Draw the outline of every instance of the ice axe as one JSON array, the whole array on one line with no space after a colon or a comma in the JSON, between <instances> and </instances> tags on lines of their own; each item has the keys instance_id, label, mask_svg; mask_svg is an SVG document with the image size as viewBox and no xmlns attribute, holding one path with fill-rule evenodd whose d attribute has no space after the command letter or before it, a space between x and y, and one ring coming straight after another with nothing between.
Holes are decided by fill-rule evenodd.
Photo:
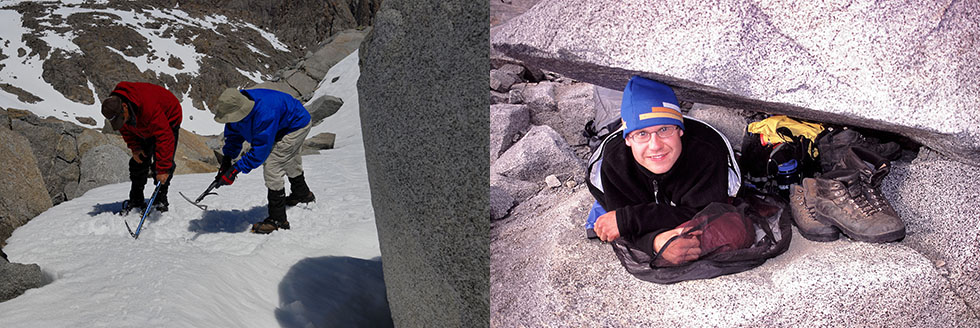
<instances>
[{"instance_id":1,"label":"ice axe","mask_svg":"<svg viewBox=\"0 0 980 328\"><path fill-rule=\"evenodd\" d=\"M205 205L199 204L206 196L213 195L217 195L217 193L211 191L219 187L220 187L218 178L212 182L202 194L193 201L181 192L178 192L182 197L193 205L197 207L202 210L206 211L208 207Z\"/></svg>"},{"instance_id":2,"label":"ice axe","mask_svg":"<svg viewBox=\"0 0 980 328\"><path fill-rule=\"evenodd\" d=\"M162 184L162 181L157 181L156 186L152 195L149 203L145 209L135 233L132 230L129 226L127 221L123 220L129 232L134 239L138 239L139 234L142 226L146 217L151 209L153 204Z\"/></svg>"}]
</instances>

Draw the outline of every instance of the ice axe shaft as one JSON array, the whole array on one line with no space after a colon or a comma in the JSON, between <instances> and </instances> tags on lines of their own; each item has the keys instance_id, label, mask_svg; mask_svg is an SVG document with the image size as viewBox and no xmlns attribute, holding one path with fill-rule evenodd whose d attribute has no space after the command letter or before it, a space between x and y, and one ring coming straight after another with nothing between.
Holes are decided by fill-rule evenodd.
<instances>
[{"instance_id":1,"label":"ice axe shaft","mask_svg":"<svg viewBox=\"0 0 980 328\"><path fill-rule=\"evenodd\" d=\"M164 183L161 181L157 181L156 186L152 195L150 201L145 209L135 233L129 228L128 222L124 221L129 232L134 239L138 239L141 229L145 219L152 207L157 196L161 186Z\"/></svg>"}]
</instances>

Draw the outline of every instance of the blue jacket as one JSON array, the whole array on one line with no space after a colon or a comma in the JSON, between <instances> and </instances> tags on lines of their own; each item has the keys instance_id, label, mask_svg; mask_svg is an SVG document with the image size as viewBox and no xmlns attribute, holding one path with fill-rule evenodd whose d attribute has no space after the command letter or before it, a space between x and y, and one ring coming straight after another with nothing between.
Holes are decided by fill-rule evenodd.
<instances>
[{"instance_id":1,"label":"blue jacket","mask_svg":"<svg viewBox=\"0 0 980 328\"><path fill-rule=\"evenodd\" d=\"M243 141L248 141L252 148L238 161L233 166L242 173L248 173L264 163L270 154L275 143L287 134L300 129L310 123L311 117L309 113L301 103L290 95L279 91L264 89L249 89L240 91L255 102L250 113L238 122L227 123L224 130L225 144L222 150L224 156L236 157L241 152Z\"/></svg>"}]
</instances>

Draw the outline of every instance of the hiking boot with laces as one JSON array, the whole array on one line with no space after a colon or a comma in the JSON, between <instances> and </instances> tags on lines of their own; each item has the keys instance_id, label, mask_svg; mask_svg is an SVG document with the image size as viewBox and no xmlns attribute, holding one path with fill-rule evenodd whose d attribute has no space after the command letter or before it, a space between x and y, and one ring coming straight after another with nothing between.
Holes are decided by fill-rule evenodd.
<instances>
[{"instance_id":1,"label":"hiking boot with laces","mask_svg":"<svg viewBox=\"0 0 980 328\"><path fill-rule=\"evenodd\" d=\"M870 139L865 137L855 130L845 129L833 130L831 127L826 134L817 140L817 147L820 153L820 161L821 169L826 172L841 168L842 161L843 157L847 156L848 148L855 147L865 149L881 157L891 160L897 160L901 155L901 148L896 142L881 143L874 139Z\"/></svg>"},{"instance_id":2,"label":"hiking boot with laces","mask_svg":"<svg viewBox=\"0 0 980 328\"><path fill-rule=\"evenodd\" d=\"M896 216L885 212L880 205L871 202L865 194L865 189L869 188L861 179L861 175L855 170L839 170L825 174L823 178L815 179L816 190L815 217L818 221L837 227L852 239L869 242L884 242L895 241L905 237L905 226L903 221Z\"/></svg>"},{"instance_id":3,"label":"hiking boot with laces","mask_svg":"<svg viewBox=\"0 0 980 328\"><path fill-rule=\"evenodd\" d=\"M816 219L816 210L814 205L817 199L816 192L816 181L810 177L802 180L802 185L791 185L790 202L791 213L801 235L808 240L822 242L833 241L839 239L840 230L832 225L821 222Z\"/></svg>"},{"instance_id":4,"label":"hiking boot with laces","mask_svg":"<svg viewBox=\"0 0 980 328\"><path fill-rule=\"evenodd\" d=\"M898 217L897 213L880 191L881 183L890 170L890 161L887 159L867 149L858 147L852 147L846 151L845 155L842 160L842 167L851 170L857 170L864 185L861 191L872 206L892 216Z\"/></svg>"}]
</instances>

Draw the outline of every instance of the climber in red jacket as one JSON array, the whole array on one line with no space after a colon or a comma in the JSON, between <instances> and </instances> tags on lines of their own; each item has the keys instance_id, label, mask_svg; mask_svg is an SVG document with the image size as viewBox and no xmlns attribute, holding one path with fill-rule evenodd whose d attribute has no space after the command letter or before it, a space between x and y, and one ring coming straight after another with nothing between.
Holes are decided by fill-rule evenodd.
<instances>
[{"instance_id":1,"label":"climber in red jacket","mask_svg":"<svg viewBox=\"0 0 980 328\"><path fill-rule=\"evenodd\" d=\"M175 168L174 155L176 150L182 116L182 111L179 101L173 94L163 87L149 83L131 82L119 82L108 98L102 102L102 113L109 122L113 130L118 130L132 152L132 157L129 162L130 177L132 184L128 202L124 202L124 213L137 208L142 211L146 207L143 190L152 165L154 181L163 181L155 202L155 208L161 212L167 211L169 203L167 196L171 178Z\"/></svg>"}]
</instances>

